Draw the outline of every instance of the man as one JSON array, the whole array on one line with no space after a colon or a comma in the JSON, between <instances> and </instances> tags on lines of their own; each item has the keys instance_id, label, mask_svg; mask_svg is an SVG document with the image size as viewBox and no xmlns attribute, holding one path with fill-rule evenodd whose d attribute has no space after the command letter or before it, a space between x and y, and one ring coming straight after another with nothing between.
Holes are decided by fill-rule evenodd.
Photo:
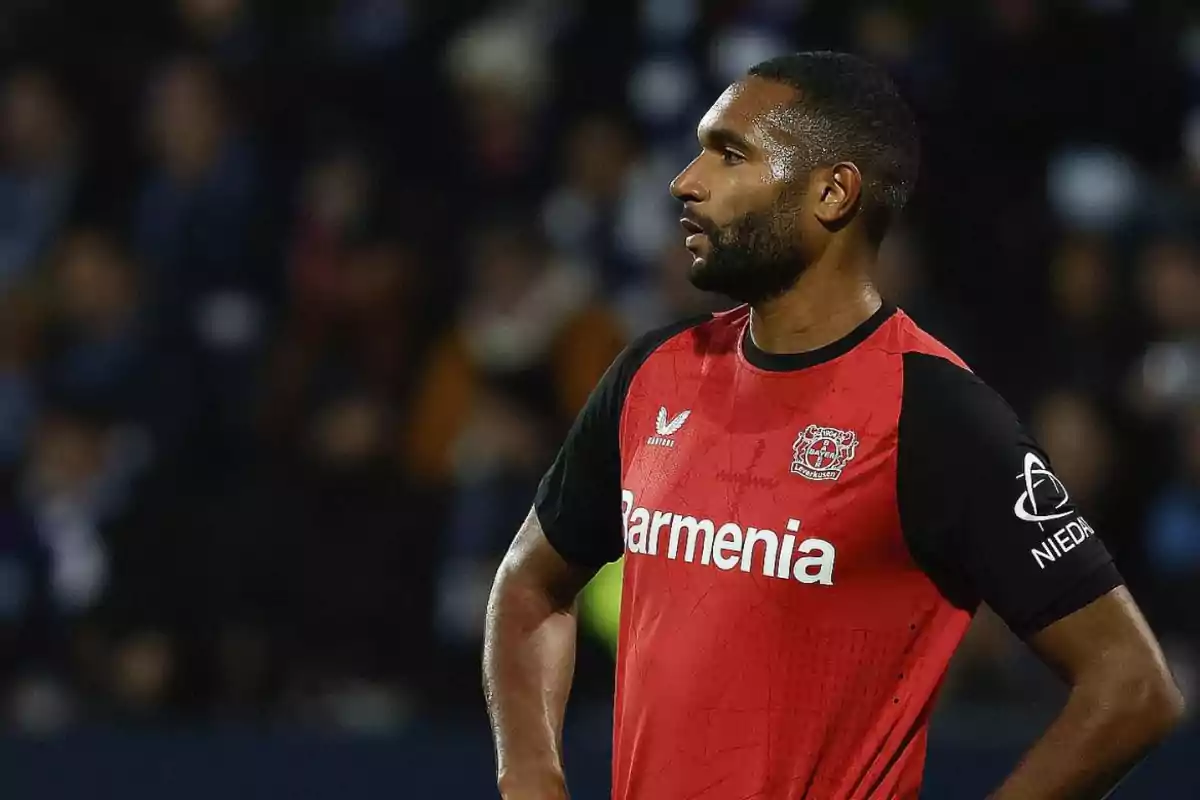
<instances>
[{"instance_id":1,"label":"man","mask_svg":"<svg viewBox=\"0 0 1200 800\"><path fill-rule=\"evenodd\" d=\"M909 197L917 170L917 137L912 116L883 72L849 55L811 52L763 62L724 93L699 124L700 153L670 187L682 203L694 284L744 302L742 307L654 332L629 347L608 371L568 436L497 576L489 608L484 674L499 759L499 791L508 800L565 798L560 729L573 666L573 597L600 565L626 554L615 710L613 797L622 800L762 798L915 798L920 789L929 717L945 668L981 601L993 608L1072 688L1062 712L993 798L1100 798L1182 718L1182 701L1156 642L1101 543L1010 408L950 351L880 299L868 276L887 224Z\"/></svg>"}]
</instances>

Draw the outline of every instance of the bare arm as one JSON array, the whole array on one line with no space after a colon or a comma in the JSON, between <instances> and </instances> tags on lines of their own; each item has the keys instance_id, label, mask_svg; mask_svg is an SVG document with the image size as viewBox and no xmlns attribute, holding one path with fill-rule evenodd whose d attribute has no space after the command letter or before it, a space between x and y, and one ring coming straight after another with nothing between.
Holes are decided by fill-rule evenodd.
<instances>
[{"instance_id":1,"label":"bare arm","mask_svg":"<svg viewBox=\"0 0 1200 800\"><path fill-rule=\"evenodd\" d=\"M567 797L562 761L562 733L563 717L574 671L576 627L575 597L593 574L568 564L547 540L532 509L499 568L488 604L484 652L484 685L496 751L499 787L504 800L557 800Z\"/></svg>"},{"instance_id":2,"label":"bare arm","mask_svg":"<svg viewBox=\"0 0 1200 800\"><path fill-rule=\"evenodd\" d=\"M1134 766L1179 723L1183 714L1183 699L1169 672L1158 644L1129 593L1120 586L1085 607L1048 626L1029 640L1034 651L1072 687L1065 707L991 800L1080 800L1105 797Z\"/></svg>"},{"instance_id":3,"label":"bare arm","mask_svg":"<svg viewBox=\"0 0 1200 800\"><path fill-rule=\"evenodd\" d=\"M561 737L564 711L574 672L576 627L576 596L602 565L618 560L624 551L621 478L620 423L624 399L635 372L658 344L696 321L687 321L642 336L613 361L577 416L555 460L539 484L532 509L500 567L490 596L485 629L484 685L496 748L499 787L504 800L562 800L567 797L563 772Z\"/></svg>"}]
</instances>

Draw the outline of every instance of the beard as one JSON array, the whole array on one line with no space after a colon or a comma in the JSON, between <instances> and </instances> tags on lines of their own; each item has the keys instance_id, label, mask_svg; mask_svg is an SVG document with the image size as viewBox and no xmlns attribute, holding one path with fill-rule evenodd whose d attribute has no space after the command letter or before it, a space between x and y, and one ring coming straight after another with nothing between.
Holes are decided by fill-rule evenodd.
<instances>
[{"instance_id":1,"label":"beard","mask_svg":"<svg viewBox=\"0 0 1200 800\"><path fill-rule=\"evenodd\" d=\"M749 213L721 229L703 219L693 218L703 229L709 241L708 252L693 263L689 276L691 283L700 290L724 295L740 303L759 304L778 297L793 287L806 268L801 245L796 229L797 209L782 199L769 210Z\"/></svg>"}]
</instances>

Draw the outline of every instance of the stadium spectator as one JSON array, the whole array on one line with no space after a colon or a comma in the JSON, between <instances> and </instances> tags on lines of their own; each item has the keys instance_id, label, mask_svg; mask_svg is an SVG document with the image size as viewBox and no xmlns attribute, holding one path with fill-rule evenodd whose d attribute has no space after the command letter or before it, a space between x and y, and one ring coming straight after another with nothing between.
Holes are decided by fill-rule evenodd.
<instances>
[{"instance_id":1,"label":"stadium spectator","mask_svg":"<svg viewBox=\"0 0 1200 800\"><path fill-rule=\"evenodd\" d=\"M240 451L251 420L250 415L274 285L271 260L260 245L270 217L260 197L257 158L247 138L234 127L230 105L210 64L183 58L169 63L155 79L148 112L153 165L142 186L135 223L136 249L145 269L155 370L173 430L164 446L172 456L216 470L220 460Z\"/></svg>"},{"instance_id":2,"label":"stadium spectator","mask_svg":"<svg viewBox=\"0 0 1200 800\"><path fill-rule=\"evenodd\" d=\"M19 463L24 453L37 412L37 397L36 374L39 361L44 310L32 291L24 290L0 293L0 465L9 470Z\"/></svg>"},{"instance_id":3,"label":"stadium spectator","mask_svg":"<svg viewBox=\"0 0 1200 800\"><path fill-rule=\"evenodd\" d=\"M1177 633L1200 642L1200 625L1191 610L1200 602L1200 472L1200 405L1183 415L1178 428L1176 457L1180 467L1179 474L1162 491L1151 506L1147 523L1146 546L1150 560L1161 581L1160 588L1165 599L1162 607L1171 613L1165 622Z\"/></svg>"},{"instance_id":4,"label":"stadium spectator","mask_svg":"<svg viewBox=\"0 0 1200 800\"><path fill-rule=\"evenodd\" d=\"M635 252L630 252L631 237L625 235L627 207L633 199L628 195L633 188L632 173L636 163L636 149L629 132L618 119L597 115L580 121L567 135L562 160L563 183L549 193L542 210L544 232L557 248L577 263L588 265L607 290L614 291L641 277L641 271Z\"/></svg>"},{"instance_id":5,"label":"stadium spectator","mask_svg":"<svg viewBox=\"0 0 1200 800\"><path fill-rule=\"evenodd\" d=\"M519 4L496 10L471 21L448 42L443 58L456 102L454 128L462 136L457 158L450 164L445 177L473 196L503 197L508 203L533 204L539 188L547 182L546 159L542 158L544 115L552 78L538 18L523 12Z\"/></svg>"},{"instance_id":6,"label":"stadium spectator","mask_svg":"<svg viewBox=\"0 0 1200 800\"><path fill-rule=\"evenodd\" d=\"M1049 281L1052 322L1046 325L1045 346L1039 354L1042 363L1038 365L1045 382L1072 385L1110 408L1115 407L1120 398L1120 383L1130 361L1135 355L1128 312L1121 314L1116 305L1120 279L1112 246L1102 238L1080 234L1065 236L1059 243L1051 259Z\"/></svg>"},{"instance_id":7,"label":"stadium spectator","mask_svg":"<svg viewBox=\"0 0 1200 800\"><path fill-rule=\"evenodd\" d=\"M432 670L430 641L432 564L438 547L435 510L406 490L393 456L397 419L389 404L353 382L327 388L307 404L294 451L226 504L217 550L222 564L218 600L220 635L218 688L228 709L250 710L277 694L287 714L322 723L351 727L398 724L407 714ZM374 696L384 718L353 713L362 694Z\"/></svg>"},{"instance_id":8,"label":"stadium spectator","mask_svg":"<svg viewBox=\"0 0 1200 800\"><path fill-rule=\"evenodd\" d=\"M1200 254L1189 241L1172 236L1150 241L1141 252L1138 267L1139 287L1143 305L1151 327L1149 345L1135 366L1134 381L1134 405L1146 416L1156 418L1200 399Z\"/></svg>"},{"instance_id":9,"label":"stadium spectator","mask_svg":"<svg viewBox=\"0 0 1200 800\"><path fill-rule=\"evenodd\" d=\"M258 58L262 45L250 4L242 0L176 0L174 4L187 37L194 43L204 48L218 62L234 68L244 66Z\"/></svg>"},{"instance_id":10,"label":"stadium spectator","mask_svg":"<svg viewBox=\"0 0 1200 800\"><path fill-rule=\"evenodd\" d=\"M1182 415L1178 438L1179 471L1151 505L1146 526L1146 555L1155 572L1156 622L1164 627L1164 648L1184 692L1193 703L1200 697L1200 625L1192 611L1200 601L1200 405Z\"/></svg>"},{"instance_id":11,"label":"stadium spectator","mask_svg":"<svg viewBox=\"0 0 1200 800\"><path fill-rule=\"evenodd\" d=\"M449 635L472 639L482 633L482 606L479 600L490 582L487 572L505 548L512 527L524 516L530 491L553 454L553 442L567 427L623 343L619 322L605 306L588 274L557 257L535 233L519 226L498 225L482 233L473 244L469 288L455 327L433 346L409 425L408 466L414 478L428 486L448 488L454 497L444 555L449 559L440 589L442 621Z\"/></svg>"},{"instance_id":12,"label":"stadium spectator","mask_svg":"<svg viewBox=\"0 0 1200 800\"><path fill-rule=\"evenodd\" d=\"M0 602L0 687L0 708L8 708L19 681L30 673L55 670L62 662L60 618L50 591L51 555L47 544L39 538L36 526L19 499L16 476L11 469L0 472Z\"/></svg>"},{"instance_id":13,"label":"stadium spectator","mask_svg":"<svg viewBox=\"0 0 1200 800\"><path fill-rule=\"evenodd\" d=\"M311 393L348 375L390 403L402 400L414 347L415 284L419 267L411 250L396 240L381 238L377 177L373 163L362 152L348 147L315 162L304 181L301 205L290 249L288 310L275 356L267 422L277 434L286 433Z\"/></svg>"},{"instance_id":14,"label":"stadium spectator","mask_svg":"<svg viewBox=\"0 0 1200 800\"><path fill-rule=\"evenodd\" d=\"M145 423L149 404L138 278L134 266L111 238L102 232L81 230L64 237L51 266L49 293L50 316L43 359L43 384L52 395L84 399L104 409L124 423Z\"/></svg>"},{"instance_id":15,"label":"stadium spectator","mask_svg":"<svg viewBox=\"0 0 1200 800\"><path fill-rule=\"evenodd\" d=\"M75 208L81 188L82 168L79 134L72 115L49 73L36 68L10 74L5 82L0 100L0 213L0 291L8 291L15 282L32 273Z\"/></svg>"}]
</instances>

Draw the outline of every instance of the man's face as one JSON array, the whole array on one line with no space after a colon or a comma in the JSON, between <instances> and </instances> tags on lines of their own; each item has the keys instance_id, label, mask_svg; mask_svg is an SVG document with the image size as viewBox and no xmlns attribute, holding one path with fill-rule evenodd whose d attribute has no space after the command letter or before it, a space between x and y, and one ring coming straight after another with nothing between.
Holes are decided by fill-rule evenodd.
<instances>
[{"instance_id":1,"label":"man's face","mask_svg":"<svg viewBox=\"0 0 1200 800\"><path fill-rule=\"evenodd\" d=\"M682 225L689 234L685 244L694 257L689 278L698 289L720 293L742 302L759 303L777 296L792 287L806 266L804 225L809 173L798 142L785 131L786 116L794 113L795 91L781 84L753 77L729 87L701 120L697 133L703 151L671 182L672 195L685 203Z\"/></svg>"}]
</instances>

